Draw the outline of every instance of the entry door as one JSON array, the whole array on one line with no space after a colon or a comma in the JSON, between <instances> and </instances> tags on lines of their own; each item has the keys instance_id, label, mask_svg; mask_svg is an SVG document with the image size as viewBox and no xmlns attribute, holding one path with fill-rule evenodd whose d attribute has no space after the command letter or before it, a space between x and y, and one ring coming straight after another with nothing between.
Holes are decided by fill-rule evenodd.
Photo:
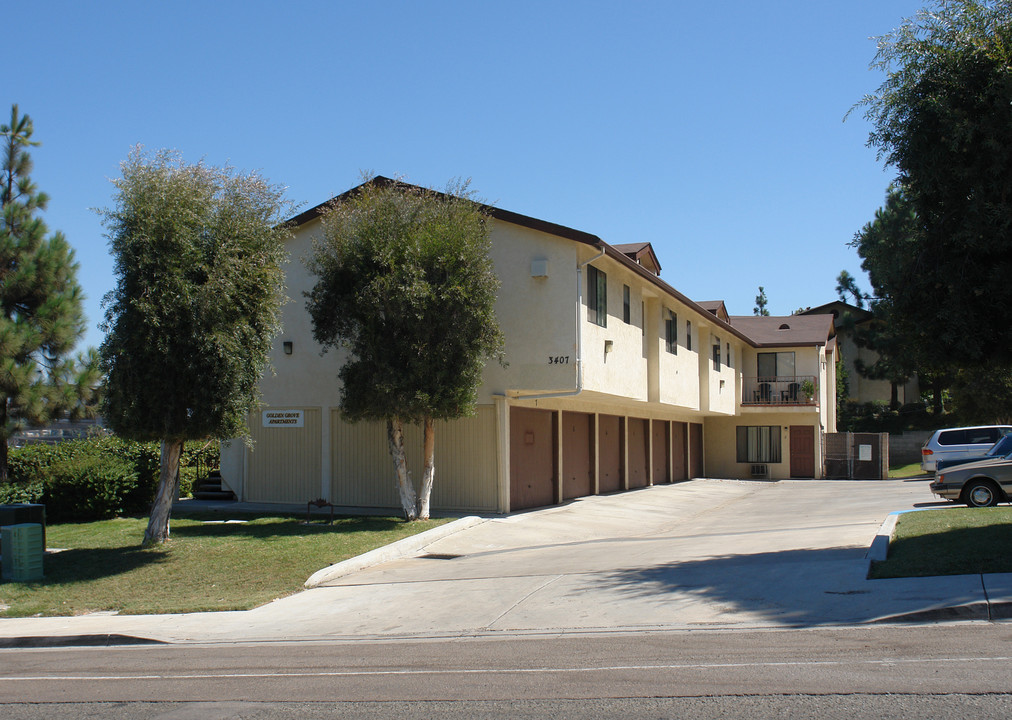
<instances>
[{"instance_id":1,"label":"entry door","mask_svg":"<svg viewBox=\"0 0 1012 720\"><path fill-rule=\"evenodd\" d=\"M815 435L813 426L790 426L790 474L792 478L814 478L815 470L815 454L814 449Z\"/></svg>"}]
</instances>

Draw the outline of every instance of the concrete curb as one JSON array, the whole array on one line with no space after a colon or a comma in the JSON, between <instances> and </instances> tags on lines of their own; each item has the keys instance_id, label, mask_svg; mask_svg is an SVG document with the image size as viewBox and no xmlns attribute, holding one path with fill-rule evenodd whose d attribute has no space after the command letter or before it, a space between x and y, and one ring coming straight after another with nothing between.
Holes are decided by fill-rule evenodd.
<instances>
[{"instance_id":1,"label":"concrete curb","mask_svg":"<svg viewBox=\"0 0 1012 720\"><path fill-rule=\"evenodd\" d=\"M916 508L914 509L895 511L889 514L886 519L882 524L871 545L865 557L869 562L869 571L871 562L877 562L886 561L889 547L899 516L904 514L929 510L935 508Z\"/></svg>"},{"instance_id":2,"label":"concrete curb","mask_svg":"<svg viewBox=\"0 0 1012 720\"><path fill-rule=\"evenodd\" d=\"M428 545L458 532L475 526L485 522L485 519L477 516L468 516L395 542L322 569L313 574L304 584L308 590L343 576L384 562L414 555Z\"/></svg>"},{"instance_id":3,"label":"concrete curb","mask_svg":"<svg viewBox=\"0 0 1012 720\"><path fill-rule=\"evenodd\" d=\"M898 511L889 514L880 527L865 557L871 562L880 562L886 560L889 546L899 515L903 513Z\"/></svg>"},{"instance_id":4,"label":"concrete curb","mask_svg":"<svg viewBox=\"0 0 1012 720\"><path fill-rule=\"evenodd\" d=\"M80 635L29 636L0 638L0 649L54 648L63 647L102 647L158 645L166 644L163 641L147 638L117 634L78 634Z\"/></svg>"}]
</instances>

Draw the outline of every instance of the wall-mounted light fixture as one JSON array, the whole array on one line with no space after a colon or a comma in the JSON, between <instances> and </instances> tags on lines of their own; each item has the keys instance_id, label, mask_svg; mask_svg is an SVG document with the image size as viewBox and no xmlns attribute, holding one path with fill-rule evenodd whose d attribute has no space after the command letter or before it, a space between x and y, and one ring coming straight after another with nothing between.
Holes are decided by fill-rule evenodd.
<instances>
[{"instance_id":1,"label":"wall-mounted light fixture","mask_svg":"<svg viewBox=\"0 0 1012 720\"><path fill-rule=\"evenodd\" d=\"M284 354L289 355L293 353L293 341L283 341L283 350Z\"/></svg>"},{"instance_id":2,"label":"wall-mounted light fixture","mask_svg":"<svg viewBox=\"0 0 1012 720\"><path fill-rule=\"evenodd\" d=\"M604 349L605 353L609 353L612 352L613 348L613 341L611 340L605 340Z\"/></svg>"}]
</instances>

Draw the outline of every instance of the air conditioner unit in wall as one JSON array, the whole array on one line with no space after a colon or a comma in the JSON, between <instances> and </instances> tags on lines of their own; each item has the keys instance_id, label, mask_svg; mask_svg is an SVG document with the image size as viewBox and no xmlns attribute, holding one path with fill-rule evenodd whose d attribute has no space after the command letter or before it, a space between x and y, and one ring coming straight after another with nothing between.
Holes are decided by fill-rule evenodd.
<instances>
[{"instance_id":1,"label":"air conditioner unit in wall","mask_svg":"<svg viewBox=\"0 0 1012 720\"><path fill-rule=\"evenodd\" d=\"M769 475L768 465L762 464L753 464L751 467L751 474L752 478L768 479Z\"/></svg>"}]
</instances>

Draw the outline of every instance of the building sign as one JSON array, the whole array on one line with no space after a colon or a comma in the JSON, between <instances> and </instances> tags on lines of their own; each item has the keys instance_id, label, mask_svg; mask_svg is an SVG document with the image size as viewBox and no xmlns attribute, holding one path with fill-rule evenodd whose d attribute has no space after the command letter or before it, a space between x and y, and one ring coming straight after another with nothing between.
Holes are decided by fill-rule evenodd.
<instances>
[{"instance_id":1,"label":"building sign","mask_svg":"<svg viewBox=\"0 0 1012 720\"><path fill-rule=\"evenodd\" d=\"M304 427L304 410L266 410L262 412L262 421L263 427L277 427L300 428Z\"/></svg>"}]
</instances>

